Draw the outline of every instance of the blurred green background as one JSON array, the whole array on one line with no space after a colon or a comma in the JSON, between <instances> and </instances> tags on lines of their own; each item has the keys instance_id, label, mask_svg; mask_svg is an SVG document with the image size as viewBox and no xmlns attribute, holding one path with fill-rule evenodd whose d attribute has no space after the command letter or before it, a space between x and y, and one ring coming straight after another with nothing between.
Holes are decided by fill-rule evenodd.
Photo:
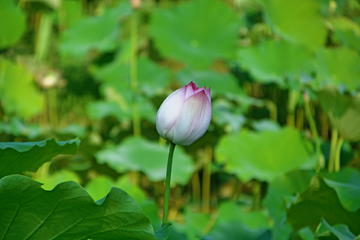
<instances>
[{"instance_id":1,"label":"blurred green background","mask_svg":"<svg viewBox=\"0 0 360 240\"><path fill-rule=\"evenodd\" d=\"M191 146L175 148L169 220L173 222L170 239L176 240L255 239L353 239L360 234L359 219L360 173L359 145L360 135L360 0L354 0L138 0L0 0L0 142L38 141L53 137L59 140L82 139L77 156L59 156L30 175L49 190L62 181L73 180L81 184L95 200L103 198L113 186L124 189L137 201L156 229L160 229L168 146L157 134L155 124L157 110L164 99L173 91L193 81L199 87L211 87L213 114L212 121L206 134Z\"/></svg>"}]
</instances>

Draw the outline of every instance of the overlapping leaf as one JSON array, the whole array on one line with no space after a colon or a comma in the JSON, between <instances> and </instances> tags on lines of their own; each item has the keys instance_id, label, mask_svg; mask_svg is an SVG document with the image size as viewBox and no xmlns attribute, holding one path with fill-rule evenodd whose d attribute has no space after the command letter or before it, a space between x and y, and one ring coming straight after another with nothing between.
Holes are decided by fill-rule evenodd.
<instances>
[{"instance_id":1,"label":"overlapping leaf","mask_svg":"<svg viewBox=\"0 0 360 240\"><path fill-rule=\"evenodd\" d=\"M311 171L307 171L297 170L288 174L280 176L273 181L270 185L266 196L263 202L267 209L274 222L273 230L272 233L273 239L284 240L289 239L292 229L289 223L287 223L287 218L286 213L287 205L298 194L308 189L311 179L315 174Z\"/></svg>"},{"instance_id":2,"label":"overlapping leaf","mask_svg":"<svg viewBox=\"0 0 360 240\"><path fill-rule=\"evenodd\" d=\"M323 218L317 230L317 233L319 237L322 236L329 236L329 232L333 233L334 235L338 237L338 239L345 240L355 240L356 236L350 232L347 226L342 224L334 226L330 226Z\"/></svg>"},{"instance_id":3,"label":"overlapping leaf","mask_svg":"<svg viewBox=\"0 0 360 240\"><path fill-rule=\"evenodd\" d=\"M360 172L356 169L346 168L337 173L325 174L324 176L324 180L327 185L335 190L338 196L341 203L347 210L352 212L357 211L360 207Z\"/></svg>"},{"instance_id":4,"label":"overlapping leaf","mask_svg":"<svg viewBox=\"0 0 360 240\"><path fill-rule=\"evenodd\" d=\"M0 143L0 178L7 175L17 173L21 173L25 171L35 171L44 163L51 160L54 157L59 154L75 154L77 150L80 140L60 141L56 142L53 138L39 142L26 142L22 143L16 142L6 142Z\"/></svg>"},{"instance_id":5,"label":"overlapping leaf","mask_svg":"<svg viewBox=\"0 0 360 240\"><path fill-rule=\"evenodd\" d=\"M308 225L314 233L322 218L323 219L332 226L339 224L347 225L349 229L353 234L358 235L360 234L360 227L358 223L360 220L360 209L355 212L350 212L343 207L335 190L327 185L321 177L317 176L312 179L310 189L299 195L298 201L288 209L287 214L287 220L295 230L301 229ZM311 218L309 215L311 212Z\"/></svg>"}]
</instances>

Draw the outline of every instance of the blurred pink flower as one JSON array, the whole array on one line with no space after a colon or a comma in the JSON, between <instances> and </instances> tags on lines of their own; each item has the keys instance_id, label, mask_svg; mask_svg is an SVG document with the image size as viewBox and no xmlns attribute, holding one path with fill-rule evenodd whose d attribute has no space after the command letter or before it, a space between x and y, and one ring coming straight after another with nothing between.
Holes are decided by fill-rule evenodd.
<instances>
[{"instance_id":1,"label":"blurred pink flower","mask_svg":"<svg viewBox=\"0 0 360 240\"><path fill-rule=\"evenodd\" d=\"M191 144L204 135L208 128L211 120L212 112L210 87L208 90L204 87L198 88L195 83L191 82L189 84L175 91L164 100L158 111L156 121L156 127L160 136L178 145L186 146Z\"/></svg>"}]
</instances>

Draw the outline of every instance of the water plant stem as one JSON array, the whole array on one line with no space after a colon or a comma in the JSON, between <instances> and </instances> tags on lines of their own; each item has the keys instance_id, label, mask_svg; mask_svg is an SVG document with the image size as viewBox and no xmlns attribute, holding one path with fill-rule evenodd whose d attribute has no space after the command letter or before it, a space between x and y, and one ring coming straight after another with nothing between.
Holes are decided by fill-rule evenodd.
<instances>
[{"instance_id":1,"label":"water plant stem","mask_svg":"<svg viewBox=\"0 0 360 240\"><path fill-rule=\"evenodd\" d=\"M335 127L332 131L331 138L331 143L330 154L328 168L328 172L333 172L335 163L335 159L336 149L338 138L338 131Z\"/></svg>"},{"instance_id":2,"label":"water plant stem","mask_svg":"<svg viewBox=\"0 0 360 240\"><path fill-rule=\"evenodd\" d=\"M131 31L130 35L131 46L130 67L130 87L132 91L133 96L132 99L132 113L133 127L133 131L135 136L141 136L140 118L137 101L137 97L136 97L138 85L137 80L137 37L138 39L137 32L137 27L138 23L137 22L138 14L136 10L135 10L131 19Z\"/></svg>"},{"instance_id":3,"label":"water plant stem","mask_svg":"<svg viewBox=\"0 0 360 240\"><path fill-rule=\"evenodd\" d=\"M211 164L212 154L212 150L211 146L206 146L204 149L204 164L203 168L202 195L202 212L207 213L211 212L210 211L210 192L211 172Z\"/></svg>"},{"instance_id":4,"label":"water plant stem","mask_svg":"<svg viewBox=\"0 0 360 240\"><path fill-rule=\"evenodd\" d=\"M171 178L172 164L174 151L176 144L170 142L170 148L168 157L167 168L165 186L164 200L163 215L163 220L162 225L163 225L167 224L168 220L169 205L170 191L170 184Z\"/></svg>"},{"instance_id":5,"label":"water plant stem","mask_svg":"<svg viewBox=\"0 0 360 240\"><path fill-rule=\"evenodd\" d=\"M340 158L341 148L343 144L344 140L341 136L338 140L336 148L335 157L335 164L334 168L335 172L338 172L340 169Z\"/></svg>"},{"instance_id":6,"label":"water plant stem","mask_svg":"<svg viewBox=\"0 0 360 240\"><path fill-rule=\"evenodd\" d=\"M317 154L319 162L319 168L317 169L318 171L323 167L324 163L324 158L321 150L320 139L316 126L315 121L312 115L310 108L310 100L304 97L304 106L306 117L308 121L314 139L315 145L316 154Z\"/></svg>"}]
</instances>

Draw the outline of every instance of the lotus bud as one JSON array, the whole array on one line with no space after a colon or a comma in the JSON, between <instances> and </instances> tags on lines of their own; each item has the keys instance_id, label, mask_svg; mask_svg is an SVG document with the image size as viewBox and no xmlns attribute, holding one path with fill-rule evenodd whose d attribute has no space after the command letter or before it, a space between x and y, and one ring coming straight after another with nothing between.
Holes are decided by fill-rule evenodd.
<instances>
[{"instance_id":1,"label":"lotus bud","mask_svg":"<svg viewBox=\"0 0 360 240\"><path fill-rule=\"evenodd\" d=\"M189 84L175 91L166 98L158 110L156 121L156 127L160 136L178 145L186 146L191 144L204 135L208 128L211 120L212 113L210 88L206 89L206 87L198 88L195 83L191 82Z\"/></svg>"}]
</instances>

